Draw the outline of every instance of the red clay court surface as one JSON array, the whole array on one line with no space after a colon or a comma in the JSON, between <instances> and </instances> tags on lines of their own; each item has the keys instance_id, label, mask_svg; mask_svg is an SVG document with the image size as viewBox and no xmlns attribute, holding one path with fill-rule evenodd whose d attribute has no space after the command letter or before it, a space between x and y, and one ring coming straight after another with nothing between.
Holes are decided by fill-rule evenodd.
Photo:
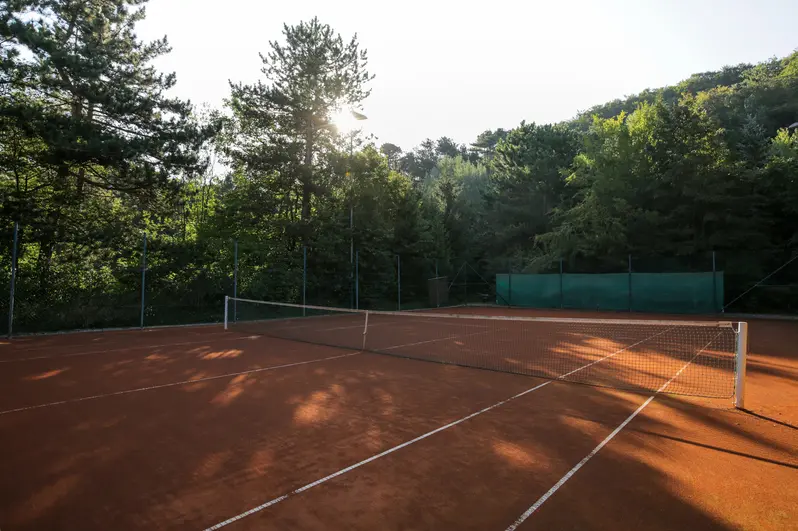
<instances>
[{"instance_id":1,"label":"red clay court surface","mask_svg":"<svg viewBox=\"0 0 798 531\"><path fill-rule=\"evenodd\" d=\"M224 523L224 529L477 529L482 530L619 529L798 529L798 322L750 320L746 412L732 408L731 401L634 392L440 364L224 331L221 326L27 337L0 344L0 530L41 530L209 529ZM556 316L602 317L595 313L556 312ZM503 311L515 315L542 315L539 311Z\"/></svg>"}]
</instances>

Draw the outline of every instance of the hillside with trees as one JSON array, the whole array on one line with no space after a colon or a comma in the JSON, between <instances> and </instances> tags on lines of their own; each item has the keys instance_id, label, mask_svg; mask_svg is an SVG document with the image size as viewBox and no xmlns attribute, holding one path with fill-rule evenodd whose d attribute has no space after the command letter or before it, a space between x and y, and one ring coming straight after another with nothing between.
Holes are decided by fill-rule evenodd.
<instances>
[{"instance_id":1,"label":"hillside with trees","mask_svg":"<svg viewBox=\"0 0 798 531\"><path fill-rule=\"evenodd\" d=\"M145 311L147 324L219 320L224 295L238 295L281 301L300 302L304 259L307 263L307 302L349 307L353 299L353 256L356 252L360 307L396 307L398 274L402 279L401 297L408 306L426 300L426 280L437 274L453 278L466 262L488 281L497 272L550 272L562 267L573 272L625 272L631 254L636 268L648 271L708 271L715 265L726 272L727 304L774 271L779 272L729 306L729 311L798 312L798 247L798 54L697 74L681 82L596 106L558 124L521 123L512 129L489 129L465 145L443 136L410 149L339 130L332 118L338 111L366 106L374 73L369 70L367 46L316 19L285 25L282 37L263 46L260 79L252 85L233 81L223 108L207 110L168 96L177 79L152 67L152 60L170 51L168 41L143 42L135 35L143 1L66 2L13 0L0 5L0 247L3 291L10 283L14 223L18 223L18 269L15 317L22 331L138 325L143 269L146 273ZM7 313L8 293L1 297L2 313Z\"/></svg>"}]
</instances>

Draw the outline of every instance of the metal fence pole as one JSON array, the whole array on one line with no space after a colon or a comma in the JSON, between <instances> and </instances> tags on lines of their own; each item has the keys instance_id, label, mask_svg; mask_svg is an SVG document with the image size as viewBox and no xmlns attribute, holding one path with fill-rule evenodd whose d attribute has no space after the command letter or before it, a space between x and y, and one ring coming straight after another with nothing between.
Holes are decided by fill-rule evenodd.
<instances>
[{"instance_id":1,"label":"metal fence pole","mask_svg":"<svg viewBox=\"0 0 798 531\"><path fill-rule=\"evenodd\" d=\"M713 308L713 312L718 312L717 295L717 288L716 265L716 254L713 249L712 256L712 271L713 275L712 292Z\"/></svg>"},{"instance_id":2,"label":"metal fence pole","mask_svg":"<svg viewBox=\"0 0 798 531\"><path fill-rule=\"evenodd\" d=\"M397 306L399 311L401 311L401 260L400 255L397 255Z\"/></svg>"},{"instance_id":3,"label":"metal fence pole","mask_svg":"<svg viewBox=\"0 0 798 531\"><path fill-rule=\"evenodd\" d=\"M359 309L359 250L355 252L355 309Z\"/></svg>"},{"instance_id":4,"label":"metal fence pole","mask_svg":"<svg viewBox=\"0 0 798 531\"><path fill-rule=\"evenodd\" d=\"M468 269L464 266L466 266L466 262L465 261L463 265L464 275L464 284L463 282L464 290L464 306L468 306Z\"/></svg>"},{"instance_id":5,"label":"metal fence pole","mask_svg":"<svg viewBox=\"0 0 798 531\"><path fill-rule=\"evenodd\" d=\"M17 257L18 237L19 223L15 222L14 226L12 254L11 271L10 286L8 324L8 334L9 340L12 336L13 330L14 301L15 303L15 288L17 264Z\"/></svg>"},{"instance_id":6,"label":"metal fence pole","mask_svg":"<svg viewBox=\"0 0 798 531\"><path fill-rule=\"evenodd\" d=\"M141 297L140 320L140 327L144 329L145 305L146 276L146 265L147 243L147 236L144 232L143 241L142 268L141 275Z\"/></svg>"},{"instance_id":7,"label":"metal fence pole","mask_svg":"<svg viewBox=\"0 0 798 531\"><path fill-rule=\"evenodd\" d=\"M237 322L237 296L238 274L238 243L237 238L234 242L234 264L233 293L234 291L233 298L234 296L233 305L233 322Z\"/></svg>"},{"instance_id":8,"label":"metal fence pole","mask_svg":"<svg viewBox=\"0 0 798 531\"><path fill-rule=\"evenodd\" d=\"M305 309L306 301L306 297L307 275L307 246L303 246L303 261L302 294L303 316L307 315L306 314L306 307Z\"/></svg>"},{"instance_id":9,"label":"metal fence pole","mask_svg":"<svg viewBox=\"0 0 798 531\"><path fill-rule=\"evenodd\" d=\"M559 262L559 277L560 291L560 309L563 309L564 304L563 287L563 259L561 258Z\"/></svg>"},{"instance_id":10,"label":"metal fence pole","mask_svg":"<svg viewBox=\"0 0 798 531\"><path fill-rule=\"evenodd\" d=\"M508 267L508 306L512 306L512 274Z\"/></svg>"},{"instance_id":11,"label":"metal fence pole","mask_svg":"<svg viewBox=\"0 0 798 531\"><path fill-rule=\"evenodd\" d=\"M629 311L632 312L633 303L632 292L632 256L630 253L628 256L628 297Z\"/></svg>"}]
</instances>

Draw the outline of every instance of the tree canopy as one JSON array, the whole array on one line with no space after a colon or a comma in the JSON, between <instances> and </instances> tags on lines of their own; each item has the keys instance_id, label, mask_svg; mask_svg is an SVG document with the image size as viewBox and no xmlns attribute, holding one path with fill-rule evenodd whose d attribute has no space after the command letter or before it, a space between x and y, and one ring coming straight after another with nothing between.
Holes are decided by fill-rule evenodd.
<instances>
[{"instance_id":1,"label":"tree canopy","mask_svg":"<svg viewBox=\"0 0 798 531\"><path fill-rule=\"evenodd\" d=\"M386 140L378 146L358 131L343 135L331 120L336 112L363 108L369 96L368 55L356 36L345 37L317 19L284 26L282 37L261 49L261 80L248 84L232 80L224 109L202 109L168 95L176 76L156 71L152 60L170 52L166 38L145 44L136 37L136 24L145 17L144 0L11 0L0 5L0 236L7 286L13 223L19 223L19 319L23 327L60 328L136 324L142 267L147 274L146 306L149 324L217 319L222 296L237 293L265 299L300 301L304 260L308 260L307 301L346 306L352 301L354 259L350 257L350 241L356 251L361 305L394 308L400 293L406 304L424 302L427 279L437 274L455 277L465 261L488 280L496 272L542 272L560 268L583 272L625 272L630 255L650 271L709 271L713 256L727 275L727 302L798 255L798 127L787 128L798 120L798 54L696 74L681 82L595 106L558 125L521 122L517 127L487 130L465 144L446 136L403 147ZM786 267L773 278L772 289L744 296L733 309L796 311L798 267Z\"/></svg>"}]
</instances>

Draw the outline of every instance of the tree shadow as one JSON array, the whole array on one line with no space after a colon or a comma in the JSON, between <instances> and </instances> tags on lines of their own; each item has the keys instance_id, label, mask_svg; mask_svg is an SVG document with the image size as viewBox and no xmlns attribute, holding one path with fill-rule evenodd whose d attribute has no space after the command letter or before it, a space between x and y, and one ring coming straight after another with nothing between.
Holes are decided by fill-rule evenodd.
<instances>
[{"instance_id":1,"label":"tree shadow","mask_svg":"<svg viewBox=\"0 0 798 531\"><path fill-rule=\"evenodd\" d=\"M671 436L651 431L640 429L632 429L631 431L650 435L708 449L731 454L742 457L798 470L798 464L793 464L786 462L768 458L717 446L693 441L683 438Z\"/></svg>"},{"instance_id":2,"label":"tree shadow","mask_svg":"<svg viewBox=\"0 0 798 531\"><path fill-rule=\"evenodd\" d=\"M207 526L251 508L542 383L527 377L365 354L330 362L302 365L241 378L235 376L37 410L35 414L0 415L0 429L15 436L0 439L0 453L15 457L0 464L0 522L20 529L67 528L80 513L84 529ZM365 528L505 528L650 395L556 382L444 431L263 512L266 527ZM595 459L605 479L575 479L549 502L566 503L567 511L543 511L530 523L555 528L565 520L586 529L629 527L727 529L736 527L698 502L681 496L656 450L623 442L606 445ZM163 366L162 359L151 359L115 381L155 382L172 375L222 374L232 368L272 365L282 361L338 355L345 351L260 337L241 344L234 356L213 354L230 350L220 345L188 346L170 355L183 361ZM735 440L789 454L791 447L757 426L736 424L737 415L726 409L710 409L677 397L657 398L656 402L691 424ZM793 465L736 448L665 433L680 428L670 415L652 418L643 413L622 434L639 432L714 452L793 469ZM622 342L597 350L585 334L557 342L559 368L573 368L595 361ZM490 343L460 343L443 351L466 355L490 347ZM121 368L112 364L88 371L92 378L107 378ZM398 333L386 340L424 341ZM663 377L654 369L646 377Z\"/></svg>"},{"instance_id":3,"label":"tree shadow","mask_svg":"<svg viewBox=\"0 0 798 531\"><path fill-rule=\"evenodd\" d=\"M758 418L763 420L777 424L794 430L798 430L798 426L793 425L789 423L772 418L755 412L745 408L740 408L740 410L747 414Z\"/></svg>"}]
</instances>

